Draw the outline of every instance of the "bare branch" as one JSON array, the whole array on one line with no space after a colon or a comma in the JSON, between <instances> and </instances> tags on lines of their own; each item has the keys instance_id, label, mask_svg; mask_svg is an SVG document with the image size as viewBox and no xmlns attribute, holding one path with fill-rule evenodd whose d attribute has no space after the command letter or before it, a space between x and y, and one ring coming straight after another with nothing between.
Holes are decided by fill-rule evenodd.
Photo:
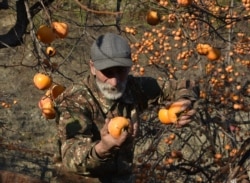
<instances>
[{"instance_id":1,"label":"bare branch","mask_svg":"<svg viewBox=\"0 0 250 183\"><path fill-rule=\"evenodd\" d=\"M99 11L88 8L87 6L82 4L77 0L74 1L83 9L88 12L91 12L95 14L103 14L118 15L123 13L124 12L119 12L121 11L117 12L103 11Z\"/></svg>"},{"instance_id":2,"label":"bare branch","mask_svg":"<svg viewBox=\"0 0 250 183\"><path fill-rule=\"evenodd\" d=\"M24 0L18 0L20 1L16 1L16 10L17 14L16 19L16 23L6 34L2 35L0 35L0 48L13 47L20 45L23 43L23 36L26 32L27 27L29 23L29 21L27 17L27 14L24 2ZM42 6L39 1L38 3L35 3L30 9L30 13L32 18L36 14L41 10L42 10ZM43 1L45 6L49 6L54 0L45 0Z\"/></svg>"}]
</instances>

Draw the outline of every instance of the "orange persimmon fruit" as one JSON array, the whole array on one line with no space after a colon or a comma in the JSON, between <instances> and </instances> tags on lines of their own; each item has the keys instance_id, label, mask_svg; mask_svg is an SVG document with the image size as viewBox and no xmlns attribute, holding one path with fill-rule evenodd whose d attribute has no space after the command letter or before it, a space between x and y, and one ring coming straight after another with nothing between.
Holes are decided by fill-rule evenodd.
<instances>
[{"instance_id":1,"label":"orange persimmon fruit","mask_svg":"<svg viewBox=\"0 0 250 183\"><path fill-rule=\"evenodd\" d=\"M51 57L55 55L56 53L56 49L54 47L50 46L49 45L46 49L46 54Z\"/></svg>"},{"instance_id":2,"label":"orange persimmon fruit","mask_svg":"<svg viewBox=\"0 0 250 183\"><path fill-rule=\"evenodd\" d=\"M192 2L192 0L177 0L177 3L181 6L185 6L183 7L189 6Z\"/></svg>"},{"instance_id":3,"label":"orange persimmon fruit","mask_svg":"<svg viewBox=\"0 0 250 183\"><path fill-rule=\"evenodd\" d=\"M165 108L163 108L159 110L158 113L158 117L161 122L165 124L171 124L172 122L169 118L168 114L169 110Z\"/></svg>"},{"instance_id":4,"label":"orange persimmon fruit","mask_svg":"<svg viewBox=\"0 0 250 183\"><path fill-rule=\"evenodd\" d=\"M47 96L43 96L39 101L38 103L38 107L41 109L42 113L43 116L47 119L54 119L56 114L56 112L54 108L54 104L52 99L51 98Z\"/></svg>"},{"instance_id":5,"label":"orange persimmon fruit","mask_svg":"<svg viewBox=\"0 0 250 183\"><path fill-rule=\"evenodd\" d=\"M50 44L52 42L56 39L56 36L52 28L51 28L46 25L41 25L38 29L36 34L38 39L38 40L46 44Z\"/></svg>"},{"instance_id":6,"label":"orange persimmon fruit","mask_svg":"<svg viewBox=\"0 0 250 183\"><path fill-rule=\"evenodd\" d=\"M208 54L208 50L212 47L208 44L204 44L200 43L198 44L197 44L196 48L197 52L201 55L207 55Z\"/></svg>"},{"instance_id":7,"label":"orange persimmon fruit","mask_svg":"<svg viewBox=\"0 0 250 183\"><path fill-rule=\"evenodd\" d=\"M49 76L45 74L41 73L36 73L33 78L34 85L39 89L42 90L48 89L52 84L52 78Z\"/></svg>"},{"instance_id":8,"label":"orange persimmon fruit","mask_svg":"<svg viewBox=\"0 0 250 183\"><path fill-rule=\"evenodd\" d=\"M222 154L221 153L217 153L213 156L217 159L221 159L222 158Z\"/></svg>"},{"instance_id":9,"label":"orange persimmon fruit","mask_svg":"<svg viewBox=\"0 0 250 183\"><path fill-rule=\"evenodd\" d=\"M51 98L49 98L51 97L47 95L47 92L44 97L43 95L39 101L38 100L38 105L39 109L42 109L44 104L47 103L53 102Z\"/></svg>"},{"instance_id":10,"label":"orange persimmon fruit","mask_svg":"<svg viewBox=\"0 0 250 183\"><path fill-rule=\"evenodd\" d=\"M59 38L65 38L68 34L68 25L66 23L62 22L58 22L54 21L56 22L52 22L51 26L56 34Z\"/></svg>"},{"instance_id":11,"label":"orange persimmon fruit","mask_svg":"<svg viewBox=\"0 0 250 183\"><path fill-rule=\"evenodd\" d=\"M52 87L50 91L51 92L51 96L54 100L55 99L62 93L63 93L66 88L64 86L57 84L53 86Z\"/></svg>"},{"instance_id":12,"label":"orange persimmon fruit","mask_svg":"<svg viewBox=\"0 0 250 183\"><path fill-rule=\"evenodd\" d=\"M149 25L156 25L160 23L161 19L159 13L156 11L151 10L149 11L148 12L146 16L146 20Z\"/></svg>"},{"instance_id":13,"label":"orange persimmon fruit","mask_svg":"<svg viewBox=\"0 0 250 183\"><path fill-rule=\"evenodd\" d=\"M128 130L129 126L129 120L127 118L120 116L116 117L115 117L111 119L108 125L108 130L110 134L111 135L115 138L119 138L120 134L121 136L122 131Z\"/></svg>"},{"instance_id":14,"label":"orange persimmon fruit","mask_svg":"<svg viewBox=\"0 0 250 183\"><path fill-rule=\"evenodd\" d=\"M43 104L42 111L43 116L47 119L54 119L56 115L56 111L55 111L53 102L47 102Z\"/></svg>"},{"instance_id":15,"label":"orange persimmon fruit","mask_svg":"<svg viewBox=\"0 0 250 183\"><path fill-rule=\"evenodd\" d=\"M208 51L207 55L206 55L209 60L212 61L218 60L220 58L221 54L220 50L216 48L210 47L208 50Z\"/></svg>"},{"instance_id":16,"label":"orange persimmon fruit","mask_svg":"<svg viewBox=\"0 0 250 183\"><path fill-rule=\"evenodd\" d=\"M183 103L181 102L176 102L172 104L169 108L170 109L163 108L158 111L158 117L161 122L165 124L167 124L176 123L178 119L178 115L182 112L183 112Z\"/></svg>"}]
</instances>

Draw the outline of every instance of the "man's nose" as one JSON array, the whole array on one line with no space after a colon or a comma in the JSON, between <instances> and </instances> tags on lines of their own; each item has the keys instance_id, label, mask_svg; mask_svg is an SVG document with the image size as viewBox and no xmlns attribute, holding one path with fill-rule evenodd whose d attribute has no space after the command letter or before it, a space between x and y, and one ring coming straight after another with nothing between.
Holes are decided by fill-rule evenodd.
<instances>
[{"instance_id":1,"label":"man's nose","mask_svg":"<svg viewBox=\"0 0 250 183\"><path fill-rule=\"evenodd\" d=\"M116 87L119 81L119 78L116 76L111 77L113 78L109 78L109 84L113 86L114 87Z\"/></svg>"}]
</instances>

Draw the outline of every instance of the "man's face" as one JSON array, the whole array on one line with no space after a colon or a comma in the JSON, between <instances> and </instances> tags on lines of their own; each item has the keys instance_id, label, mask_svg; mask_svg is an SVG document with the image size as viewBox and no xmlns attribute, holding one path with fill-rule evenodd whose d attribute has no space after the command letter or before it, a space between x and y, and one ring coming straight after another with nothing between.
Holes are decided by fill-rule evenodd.
<instances>
[{"instance_id":1,"label":"man's face","mask_svg":"<svg viewBox=\"0 0 250 183\"><path fill-rule=\"evenodd\" d=\"M111 100L115 100L121 97L123 94L126 88L128 74L130 70L130 68L128 67L114 67L110 68L102 70L93 70L95 71L94 74L92 70L92 72L96 77L96 82L98 87L102 93L106 98Z\"/></svg>"}]
</instances>

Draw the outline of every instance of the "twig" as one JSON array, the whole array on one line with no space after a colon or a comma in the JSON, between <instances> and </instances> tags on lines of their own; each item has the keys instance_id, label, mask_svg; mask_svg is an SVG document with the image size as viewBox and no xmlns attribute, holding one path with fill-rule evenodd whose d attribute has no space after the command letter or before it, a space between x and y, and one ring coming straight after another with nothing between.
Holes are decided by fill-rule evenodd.
<instances>
[{"instance_id":1,"label":"twig","mask_svg":"<svg viewBox=\"0 0 250 183\"><path fill-rule=\"evenodd\" d=\"M77 0L74 1L83 9L88 12L91 12L95 14L105 14L116 15L116 16L123 13L123 12L120 11L118 12L102 11L99 11L88 8L87 6L82 4Z\"/></svg>"}]
</instances>

